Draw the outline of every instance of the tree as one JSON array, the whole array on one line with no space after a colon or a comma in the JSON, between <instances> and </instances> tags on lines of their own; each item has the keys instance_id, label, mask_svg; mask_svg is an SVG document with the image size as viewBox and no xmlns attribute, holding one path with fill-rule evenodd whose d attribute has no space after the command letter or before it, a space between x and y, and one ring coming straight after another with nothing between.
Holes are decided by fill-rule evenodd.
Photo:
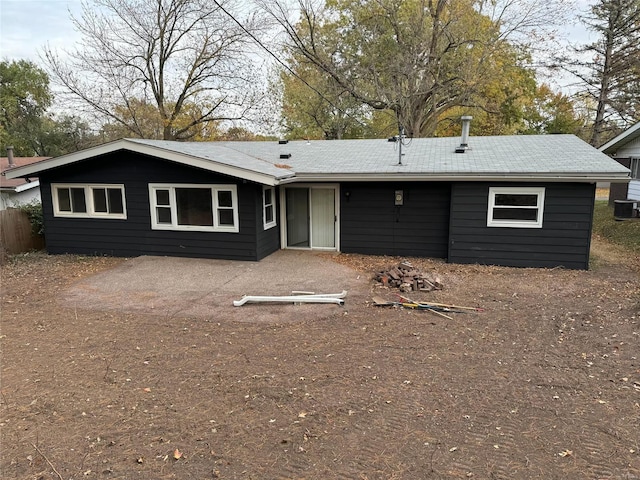
<instances>
[{"instance_id":1,"label":"tree","mask_svg":"<svg viewBox=\"0 0 640 480\"><path fill-rule=\"evenodd\" d=\"M0 141L3 153L8 145L13 146L15 154L19 156L29 156L39 153L33 148L32 136L41 129L42 118L51 104L53 97L50 91L48 75L33 63L25 60L0 62Z\"/></svg>"},{"instance_id":2,"label":"tree","mask_svg":"<svg viewBox=\"0 0 640 480\"><path fill-rule=\"evenodd\" d=\"M30 139L33 150L38 156L58 156L88 148L100 142L99 138L91 128L86 121L76 116L65 114L57 116L48 114L42 118L40 129L35 132Z\"/></svg>"},{"instance_id":3,"label":"tree","mask_svg":"<svg viewBox=\"0 0 640 480\"><path fill-rule=\"evenodd\" d=\"M582 20L586 25L598 35L598 39L592 43L573 48L578 59L559 58L560 64L579 79L584 92L593 98L595 107L592 132L589 141L594 146L599 146L617 133L640 119L640 0L598 0L591 10Z\"/></svg>"},{"instance_id":4,"label":"tree","mask_svg":"<svg viewBox=\"0 0 640 480\"><path fill-rule=\"evenodd\" d=\"M518 58L511 55L526 44L522 40L517 48L508 42L508 38L549 22L553 17L541 18L533 9L527 9L518 16L511 12L525 0L482 1L464 0L329 0L325 3L299 0L300 21L290 21L285 4L277 0L264 0L264 6L286 31L289 55L303 57L350 95L371 109L392 111L409 136L428 136L434 134L438 122L445 112L455 107L483 105L480 93L489 81L502 73L496 58ZM533 0L527 4L543 4L538 0Z\"/></svg>"},{"instance_id":5,"label":"tree","mask_svg":"<svg viewBox=\"0 0 640 480\"><path fill-rule=\"evenodd\" d=\"M542 84L537 88L535 98L532 104L525 108L525 129L520 133L529 134L554 134L565 133L581 135L585 124L585 119L581 119L574 106L574 102L567 96L561 93L553 92L548 85Z\"/></svg>"},{"instance_id":6,"label":"tree","mask_svg":"<svg viewBox=\"0 0 640 480\"><path fill-rule=\"evenodd\" d=\"M291 69L295 75L283 70L280 77L282 88L282 120L287 137L293 139L328 139L359 138L367 136L368 124L371 109L362 104L325 74L319 73L316 68L305 59L290 60ZM312 91L309 85L313 87Z\"/></svg>"},{"instance_id":7,"label":"tree","mask_svg":"<svg viewBox=\"0 0 640 480\"><path fill-rule=\"evenodd\" d=\"M69 53L65 61L48 46L43 53L53 78L65 88L69 99L89 113L98 115L129 132L128 136L161 138L169 140L191 139L198 134L198 126L211 122L244 118L255 103L252 73L257 72L248 53L247 32L257 28L254 17L247 18L243 29L225 13L233 8L229 0L210 1L205 0L92 0L84 3L81 18L72 17L73 24L83 37L80 47ZM199 105L199 114L191 117L188 111L190 105ZM151 128L148 122L150 106L157 111Z\"/></svg>"}]
</instances>

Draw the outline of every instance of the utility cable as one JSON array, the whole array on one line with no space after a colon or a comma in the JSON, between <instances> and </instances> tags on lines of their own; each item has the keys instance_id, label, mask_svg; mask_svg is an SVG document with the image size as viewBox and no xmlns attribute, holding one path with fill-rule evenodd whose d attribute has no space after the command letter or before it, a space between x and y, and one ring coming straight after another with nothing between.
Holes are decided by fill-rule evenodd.
<instances>
[{"instance_id":1,"label":"utility cable","mask_svg":"<svg viewBox=\"0 0 640 480\"><path fill-rule=\"evenodd\" d=\"M216 0L212 0L215 5L216 5L251 38L258 45L270 55L291 74L302 82L317 94L325 101L334 108L355 121L364 128L368 128L365 124L341 108L337 106L321 92L311 85L294 71L275 54L268 48L252 33L228 11Z\"/></svg>"}]
</instances>

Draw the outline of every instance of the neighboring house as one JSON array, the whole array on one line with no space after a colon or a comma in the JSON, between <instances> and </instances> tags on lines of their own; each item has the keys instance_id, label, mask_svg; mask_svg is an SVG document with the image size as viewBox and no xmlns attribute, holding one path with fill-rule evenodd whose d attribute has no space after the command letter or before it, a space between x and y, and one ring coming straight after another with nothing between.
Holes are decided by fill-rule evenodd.
<instances>
[{"instance_id":1,"label":"neighboring house","mask_svg":"<svg viewBox=\"0 0 640 480\"><path fill-rule=\"evenodd\" d=\"M587 268L596 181L628 181L629 170L573 135L472 137L467 148L462 147L460 138L415 138L398 153L399 144L381 140L361 140L273 142L179 142L129 139L121 140L10 171L11 178L38 175L41 183L48 250L52 253L106 254L119 256L162 255L247 260L256 261L281 248L323 250L353 253L435 257L454 263L476 263L528 267Z\"/></svg>"},{"instance_id":2,"label":"neighboring house","mask_svg":"<svg viewBox=\"0 0 640 480\"><path fill-rule=\"evenodd\" d=\"M0 157L0 210L4 210L8 208L28 203L41 201L39 182L37 176L31 176L23 178L14 178L10 179L6 177L6 172L11 169L33 164L51 157L13 157L12 151L8 151L8 157Z\"/></svg>"},{"instance_id":3,"label":"neighboring house","mask_svg":"<svg viewBox=\"0 0 640 480\"><path fill-rule=\"evenodd\" d=\"M599 150L611 156L622 165L631 170L631 181L627 183L617 184L611 184L609 204L611 204L616 200L636 200L640 201L640 122L639 122L604 145Z\"/></svg>"}]
</instances>

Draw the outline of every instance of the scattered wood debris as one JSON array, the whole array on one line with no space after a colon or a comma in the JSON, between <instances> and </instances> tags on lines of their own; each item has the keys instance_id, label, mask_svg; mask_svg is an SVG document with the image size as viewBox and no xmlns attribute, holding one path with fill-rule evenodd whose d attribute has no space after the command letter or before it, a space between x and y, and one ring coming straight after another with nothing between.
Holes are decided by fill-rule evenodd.
<instances>
[{"instance_id":1,"label":"scattered wood debris","mask_svg":"<svg viewBox=\"0 0 640 480\"><path fill-rule=\"evenodd\" d=\"M377 296L373 296L373 306L388 306L401 307L407 309L411 309L426 310L439 316L449 319L454 318L447 314L450 313L469 313L470 311L479 312L483 312L484 308L478 307L461 306L457 305L431 302L416 301L401 295L397 294L398 301L389 301Z\"/></svg>"},{"instance_id":2,"label":"scattered wood debris","mask_svg":"<svg viewBox=\"0 0 640 480\"><path fill-rule=\"evenodd\" d=\"M442 289L442 284L440 278L436 276L430 277L417 269L409 262L404 261L388 269L380 271L376 273L374 279L383 285L398 289L403 292L418 291L429 291Z\"/></svg>"}]
</instances>

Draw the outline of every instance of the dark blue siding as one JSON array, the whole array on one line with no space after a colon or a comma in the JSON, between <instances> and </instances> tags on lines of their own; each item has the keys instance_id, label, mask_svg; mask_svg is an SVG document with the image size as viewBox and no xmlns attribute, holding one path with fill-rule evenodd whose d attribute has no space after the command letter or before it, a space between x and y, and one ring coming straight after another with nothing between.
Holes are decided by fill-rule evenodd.
<instances>
[{"instance_id":1,"label":"dark blue siding","mask_svg":"<svg viewBox=\"0 0 640 480\"><path fill-rule=\"evenodd\" d=\"M45 233L47 248L50 253L70 253L119 256L160 255L245 260L257 260L276 250L272 236L263 234L261 211L262 186L230 177L219 175L167 161L122 151L45 172L40 175L45 222ZM167 231L151 229L148 183L237 184L238 199L239 233ZM51 193L51 183L116 183L125 185L127 219L66 218L54 217Z\"/></svg>"},{"instance_id":2,"label":"dark blue siding","mask_svg":"<svg viewBox=\"0 0 640 480\"><path fill-rule=\"evenodd\" d=\"M280 229L278 225L264 231L263 210L263 204L262 189L259 189L258 194L259 196L256 201L257 213L256 211L257 225L257 259L259 260L267 256L280 248ZM279 218L278 191L277 187L274 191L275 197L275 211L274 213L277 221Z\"/></svg>"},{"instance_id":3,"label":"dark blue siding","mask_svg":"<svg viewBox=\"0 0 640 480\"><path fill-rule=\"evenodd\" d=\"M595 184L521 184L455 183L452 188L449 252L448 260L453 263L474 263L524 267L555 267L559 266L575 269L588 269ZM498 186L534 186L545 187L545 202L542 228L518 228L486 227L489 189Z\"/></svg>"},{"instance_id":4,"label":"dark blue siding","mask_svg":"<svg viewBox=\"0 0 640 480\"><path fill-rule=\"evenodd\" d=\"M446 258L447 250L450 198L450 185L442 183L414 182L398 183L372 182L370 183L345 183L341 185L341 251L347 253L416 256ZM401 207L394 204L394 195L396 190L402 190L404 194L404 203Z\"/></svg>"}]
</instances>

